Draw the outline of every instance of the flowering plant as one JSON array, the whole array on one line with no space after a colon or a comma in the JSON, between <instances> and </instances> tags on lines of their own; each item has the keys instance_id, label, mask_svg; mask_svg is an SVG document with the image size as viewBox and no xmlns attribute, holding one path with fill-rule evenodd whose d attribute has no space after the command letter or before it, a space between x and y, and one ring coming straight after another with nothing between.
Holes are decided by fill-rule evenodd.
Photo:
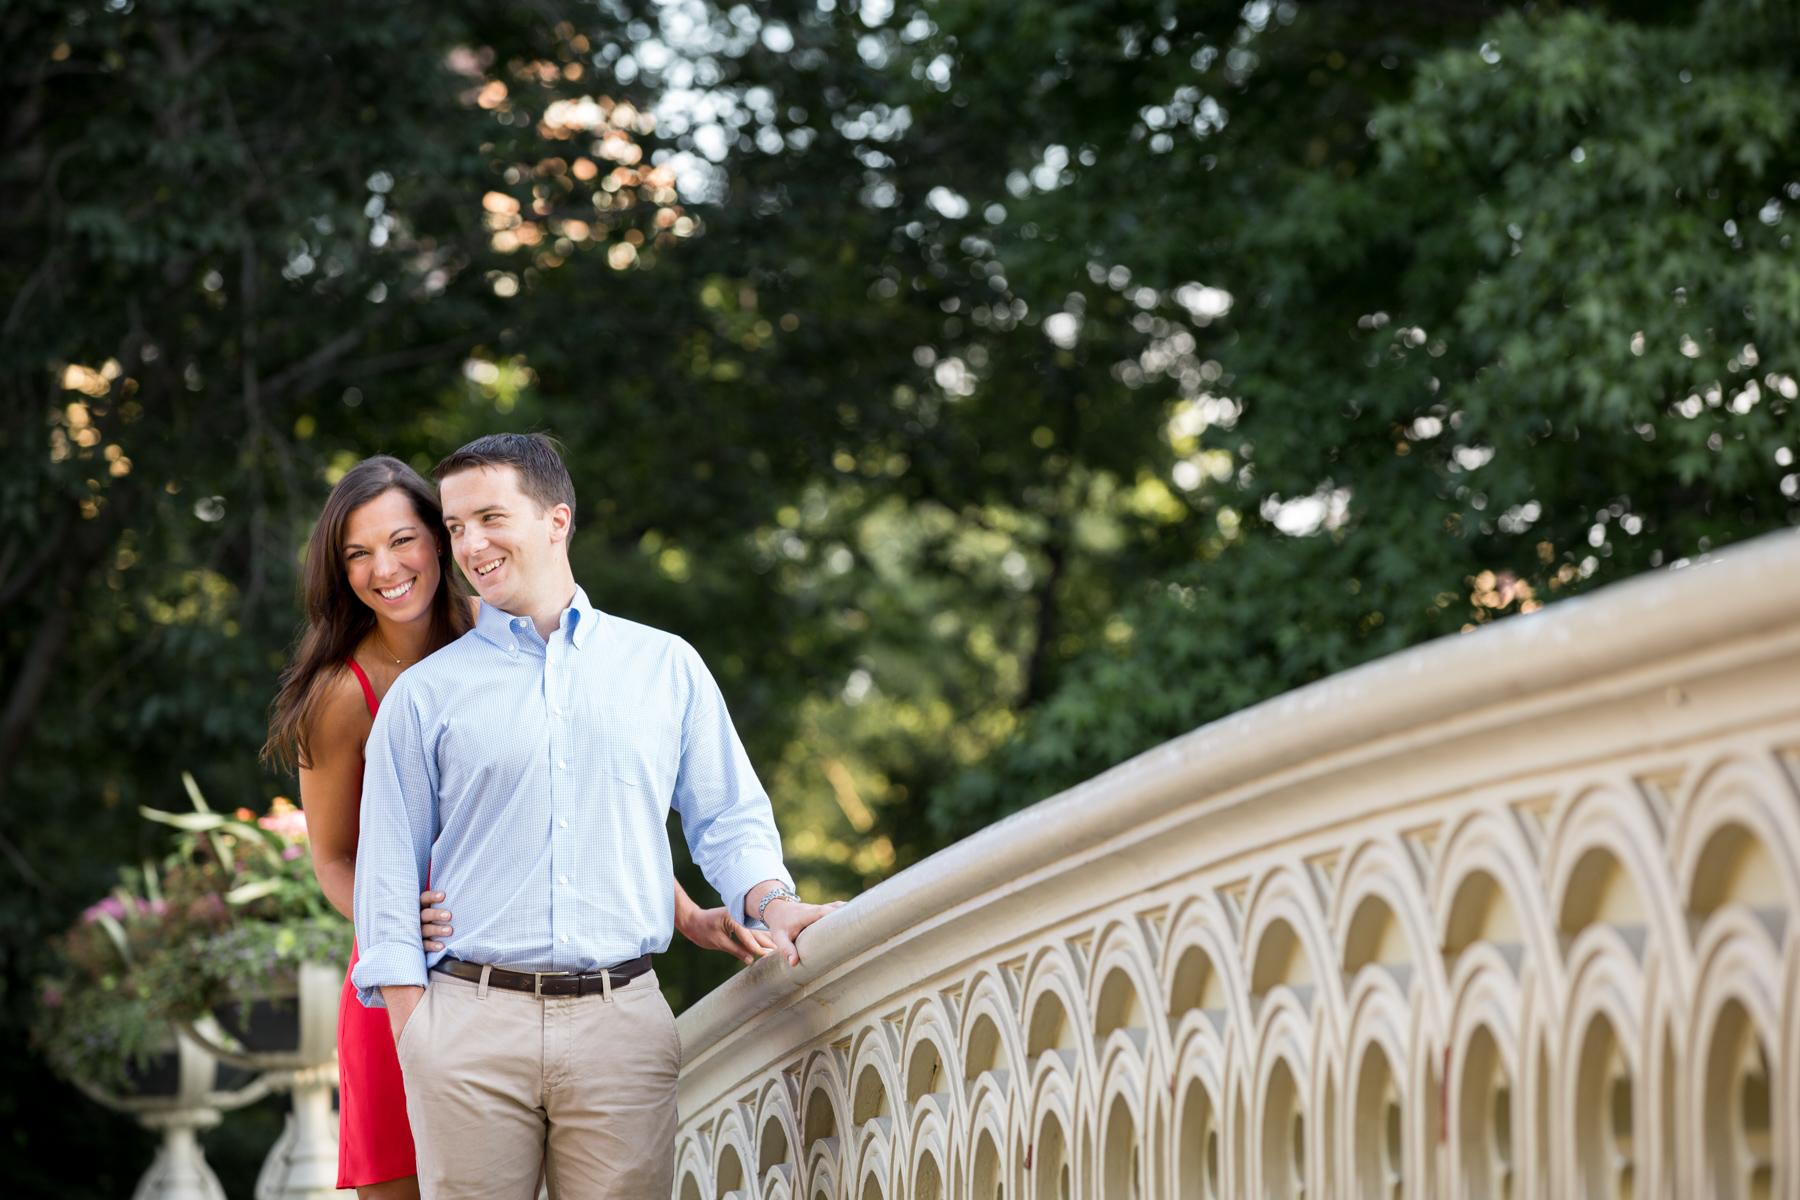
<instances>
[{"instance_id":1,"label":"flowering plant","mask_svg":"<svg viewBox=\"0 0 1800 1200\"><path fill-rule=\"evenodd\" d=\"M89 908L60 941L65 971L43 983L34 1040L62 1073L108 1088L124 1087L168 1046L170 1023L198 1019L221 1004L288 997L302 960L346 963L351 942L351 926L328 905L314 877L303 813L282 797L261 818L244 807L229 815L211 810L190 775L182 775L195 811L178 814L143 808L143 816L181 831L174 850L159 866L150 862L120 870L120 886Z\"/></svg>"}]
</instances>

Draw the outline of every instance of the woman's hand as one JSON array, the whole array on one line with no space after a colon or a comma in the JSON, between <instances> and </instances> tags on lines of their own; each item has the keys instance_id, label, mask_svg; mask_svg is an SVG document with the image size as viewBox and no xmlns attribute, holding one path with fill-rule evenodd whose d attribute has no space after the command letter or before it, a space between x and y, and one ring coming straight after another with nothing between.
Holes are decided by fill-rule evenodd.
<instances>
[{"instance_id":1,"label":"woman's hand","mask_svg":"<svg viewBox=\"0 0 1800 1200\"><path fill-rule=\"evenodd\" d=\"M424 948L428 953L445 949L442 943L433 939L447 937L454 931L449 923L452 913L446 909L436 909L431 906L444 902L446 898L443 892L427 891L420 894L421 911L420 916Z\"/></svg>"},{"instance_id":2,"label":"woman's hand","mask_svg":"<svg viewBox=\"0 0 1800 1200\"><path fill-rule=\"evenodd\" d=\"M747 929L733 919L728 908L701 909L677 882L675 888L675 924L678 931L697 947L725 952L747 964L773 951L775 945L764 933Z\"/></svg>"}]
</instances>

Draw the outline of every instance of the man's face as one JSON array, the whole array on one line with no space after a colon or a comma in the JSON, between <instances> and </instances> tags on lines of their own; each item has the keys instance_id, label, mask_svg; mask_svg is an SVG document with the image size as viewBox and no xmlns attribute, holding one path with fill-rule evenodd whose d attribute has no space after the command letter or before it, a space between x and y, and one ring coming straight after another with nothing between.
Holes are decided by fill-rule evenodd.
<instances>
[{"instance_id":1,"label":"man's face","mask_svg":"<svg viewBox=\"0 0 1800 1200\"><path fill-rule=\"evenodd\" d=\"M440 498L454 558L483 599L498 610L525 616L538 610L561 581L570 517L568 506L559 504L543 511L520 489L518 471L509 467L469 469L448 476L440 483Z\"/></svg>"}]
</instances>

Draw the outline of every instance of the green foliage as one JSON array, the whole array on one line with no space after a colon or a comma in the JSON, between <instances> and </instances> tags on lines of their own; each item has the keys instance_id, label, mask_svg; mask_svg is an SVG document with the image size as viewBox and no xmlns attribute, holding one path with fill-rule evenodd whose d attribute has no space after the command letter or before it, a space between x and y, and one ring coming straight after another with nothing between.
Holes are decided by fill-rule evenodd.
<instances>
[{"instance_id":1,"label":"green foliage","mask_svg":"<svg viewBox=\"0 0 1800 1200\"><path fill-rule=\"evenodd\" d=\"M1409 93L1372 109L1365 155L1295 175L1259 218L1202 254L1167 253L1155 279L1215 278L1238 298L1229 318L1190 335L1217 356L1242 413L1172 422L1175 450L1234 471L1230 485L1198 500L1218 504L1223 537L1121 614L1136 629L1127 649L1090 654L1004 751L937 797L937 827L960 833L1197 724L1358 661L1795 521L1794 404L1800 318L1785 207L1800 196L1794 117L1800 98L1789 59L1750 45L1720 9L1707 9L1696 27L1644 28L1584 13L1499 19L1473 48L1449 50L1422 63ZM1115 254L1128 263L1161 248L1132 235Z\"/></svg>"},{"instance_id":2,"label":"green foliage","mask_svg":"<svg viewBox=\"0 0 1800 1200\"><path fill-rule=\"evenodd\" d=\"M112 900L121 905L116 916L97 905L62 941L67 971L41 985L34 1042L63 1076L108 1089L129 1090L134 1069L140 1071L170 1047L172 1029L156 986L160 973L143 968L155 962L164 945L163 913L122 888Z\"/></svg>"}]
</instances>

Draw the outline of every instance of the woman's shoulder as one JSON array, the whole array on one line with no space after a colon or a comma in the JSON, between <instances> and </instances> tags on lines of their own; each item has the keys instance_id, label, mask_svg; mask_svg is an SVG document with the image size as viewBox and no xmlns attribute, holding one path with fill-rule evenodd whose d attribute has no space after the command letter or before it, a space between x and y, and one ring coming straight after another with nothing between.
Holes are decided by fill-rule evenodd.
<instances>
[{"instance_id":1,"label":"woman's shoulder","mask_svg":"<svg viewBox=\"0 0 1800 1200\"><path fill-rule=\"evenodd\" d=\"M350 733L357 736L359 744L372 720L361 683L347 664L339 664L321 673L315 684L315 699L312 707L312 736L315 741L328 741L341 734Z\"/></svg>"}]
</instances>

